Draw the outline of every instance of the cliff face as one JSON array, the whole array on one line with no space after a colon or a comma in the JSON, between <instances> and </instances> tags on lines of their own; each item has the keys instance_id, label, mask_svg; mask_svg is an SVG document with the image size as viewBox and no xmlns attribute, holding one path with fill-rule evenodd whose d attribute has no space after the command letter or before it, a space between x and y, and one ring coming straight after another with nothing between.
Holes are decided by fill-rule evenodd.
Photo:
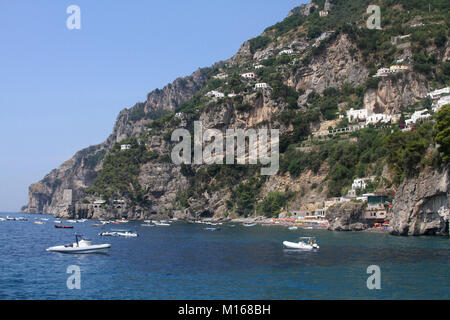
<instances>
[{"instance_id":1,"label":"cliff face","mask_svg":"<svg viewBox=\"0 0 450 320\"><path fill-rule=\"evenodd\" d=\"M364 207L362 203L356 203L348 202L346 203L338 204L330 208L327 213L326 218L329 222L329 230L334 231L360 231L368 228L368 226L363 217Z\"/></svg>"},{"instance_id":2,"label":"cliff face","mask_svg":"<svg viewBox=\"0 0 450 320\"><path fill-rule=\"evenodd\" d=\"M207 77L205 71L199 69L190 76L177 79L172 83L160 90L155 90L148 94L146 102L138 104L132 108L122 110L118 116L112 133L105 142L85 149L76 153L72 158L50 173L42 180L29 187L28 204L24 211L30 213L42 213L63 216L69 215L67 206L69 201L63 199L64 190L68 189L72 190L72 203L78 201L83 194L83 190L91 186L101 166L103 157L115 143L137 134L146 129L145 125L152 121L148 119L136 119L132 116L142 108L147 113L158 110L173 111L177 106L191 98L202 86Z\"/></svg>"},{"instance_id":3,"label":"cliff face","mask_svg":"<svg viewBox=\"0 0 450 320\"><path fill-rule=\"evenodd\" d=\"M422 173L419 177L405 180L399 188L395 196L392 214L390 218L390 222L393 234L400 235L425 235L448 234L449 230L449 198L448 194L449 186L449 169L448 167L442 172L429 170Z\"/></svg>"}]
</instances>

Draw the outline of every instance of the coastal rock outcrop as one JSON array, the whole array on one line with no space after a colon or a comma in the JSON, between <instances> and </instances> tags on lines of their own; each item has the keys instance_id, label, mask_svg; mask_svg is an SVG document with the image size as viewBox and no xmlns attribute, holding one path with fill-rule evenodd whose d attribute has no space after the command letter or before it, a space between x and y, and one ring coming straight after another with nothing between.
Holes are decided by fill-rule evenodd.
<instances>
[{"instance_id":1,"label":"coastal rock outcrop","mask_svg":"<svg viewBox=\"0 0 450 320\"><path fill-rule=\"evenodd\" d=\"M407 179L403 182L397 191L395 198L391 218L390 216L391 233L397 235L444 235L449 233L449 198L448 194L449 186L449 166L441 172L439 170L423 172L419 177Z\"/></svg>"},{"instance_id":2,"label":"coastal rock outcrop","mask_svg":"<svg viewBox=\"0 0 450 320\"><path fill-rule=\"evenodd\" d=\"M364 209L364 205L361 203L346 202L344 203L340 203L330 208L327 213L326 218L329 223L329 230L334 231L361 231L367 229L368 227L363 217Z\"/></svg>"}]
</instances>

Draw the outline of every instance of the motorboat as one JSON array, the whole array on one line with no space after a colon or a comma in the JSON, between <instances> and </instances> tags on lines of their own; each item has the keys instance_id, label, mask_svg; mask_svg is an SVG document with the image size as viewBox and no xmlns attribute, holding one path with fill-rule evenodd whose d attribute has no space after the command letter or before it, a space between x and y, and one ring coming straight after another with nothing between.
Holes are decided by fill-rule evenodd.
<instances>
[{"instance_id":1,"label":"motorboat","mask_svg":"<svg viewBox=\"0 0 450 320\"><path fill-rule=\"evenodd\" d=\"M75 227L71 226L60 225L56 225L53 227L60 229L72 229Z\"/></svg>"},{"instance_id":2,"label":"motorboat","mask_svg":"<svg viewBox=\"0 0 450 320\"><path fill-rule=\"evenodd\" d=\"M221 228L210 227L206 227L205 230L208 231L219 231L220 229Z\"/></svg>"},{"instance_id":3,"label":"motorboat","mask_svg":"<svg viewBox=\"0 0 450 320\"><path fill-rule=\"evenodd\" d=\"M82 235L75 235L75 243L47 248L46 251L52 252L69 253L75 253L82 254L95 253L104 252L108 250L111 246L111 244L106 244L92 245L92 240L84 239Z\"/></svg>"},{"instance_id":4,"label":"motorboat","mask_svg":"<svg viewBox=\"0 0 450 320\"><path fill-rule=\"evenodd\" d=\"M298 242L294 242L284 241L283 244L286 247L292 249L311 250L316 250L320 248L316 241L317 240L313 237L301 237Z\"/></svg>"},{"instance_id":5,"label":"motorboat","mask_svg":"<svg viewBox=\"0 0 450 320\"><path fill-rule=\"evenodd\" d=\"M170 224L169 223L159 222L157 222L153 223L157 226L170 226Z\"/></svg>"},{"instance_id":6,"label":"motorboat","mask_svg":"<svg viewBox=\"0 0 450 320\"><path fill-rule=\"evenodd\" d=\"M41 218L42 221L48 221L50 219L48 218Z\"/></svg>"},{"instance_id":7,"label":"motorboat","mask_svg":"<svg viewBox=\"0 0 450 320\"><path fill-rule=\"evenodd\" d=\"M20 217L16 219L19 221L28 221L28 219L23 217Z\"/></svg>"},{"instance_id":8,"label":"motorboat","mask_svg":"<svg viewBox=\"0 0 450 320\"><path fill-rule=\"evenodd\" d=\"M8 221L14 221L17 220L13 217L7 216L6 219Z\"/></svg>"},{"instance_id":9,"label":"motorboat","mask_svg":"<svg viewBox=\"0 0 450 320\"><path fill-rule=\"evenodd\" d=\"M68 223L77 223L77 221L75 220L67 220Z\"/></svg>"},{"instance_id":10,"label":"motorboat","mask_svg":"<svg viewBox=\"0 0 450 320\"><path fill-rule=\"evenodd\" d=\"M87 221L87 219L81 219L77 220L77 223L83 223Z\"/></svg>"},{"instance_id":11,"label":"motorboat","mask_svg":"<svg viewBox=\"0 0 450 320\"><path fill-rule=\"evenodd\" d=\"M99 236L117 236L117 233L115 232L103 232L99 233Z\"/></svg>"},{"instance_id":12,"label":"motorboat","mask_svg":"<svg viewBox=\"0 0 450 320\"><path fill-rule=\"evenodd\" d=\"M42 225L46 223L45 222L39 221L35 221L34 224Z\"/></svg>"},{"instance_id":13,"label":"motorboat","mask_svg":"<svg viewBox=\"0 0 450 320\"><path fill-rule=\"evenodd\" d=\"M138 235L137 233L129 231L119 231L121 232L117 232L115 233L119 236L126 237L137 237Z\"/></svg>"},{"instance_id":14,"label":"motorboat","mask_svg":"<svg viewBox=\"0 0 450 320\"><path fill-rule=\"evenodd\" d=\"M141 224L142 227L154 227L155 225L156 224L148 223L144 223L146 224Z\"/></svg>"},{"instance_id":15,"label":"motorboat","mask_svg":"<svg viewBox=\"0 0 450 320\"><path fill-rule=\"evenodd\" d=\"M55 220L54 223L61 224L62 222L63 221L57 220Z\"/></svg>"},{"instance_id":16,"label":"motorboat","mask_svg":"<svg viewBox=\"0 0 450 320\"><path fill-rule=\"evenodd\" d=\"M251 227L256 226L256 223L244 223L243 226L246 227Z\"/></svg>"},{"instance_id":17,"label":"motorboat","mask_svg":"<svg viewBox=\"0 0 450 320\"><path fill-rule=\"evenodd\" d=\"M93 223L93 224L90 225L92 226L97 227L101 227L105 225L101 224L97 224Z\"/></svg>"},{"instance_id":18,"label":"motorboat","mask_svg":"<svg viewBox=\"0 0 450 320\"><path fill-rule=\"evenodd\" d=\"M0 218L0 221L6 221L6 219L4 218Z\"/></svg>"},{"instance_id":19,"label":"motorboat","mask_svg":"<svg viewBox=\"0 0 450 320\"><path fill-rule=\"evenodd\" d=\"M298 230L298 227L296 226L292 226L287 229L291 230Z\"/></svg>"}]
</instances>

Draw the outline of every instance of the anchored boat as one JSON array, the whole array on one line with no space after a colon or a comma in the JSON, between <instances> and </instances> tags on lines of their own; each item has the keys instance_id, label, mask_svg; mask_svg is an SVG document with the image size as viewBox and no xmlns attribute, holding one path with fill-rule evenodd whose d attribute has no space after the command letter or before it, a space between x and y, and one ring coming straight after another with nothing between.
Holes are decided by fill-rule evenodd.
<instances>
[{"instance_id":1,"label":"anchored boat","mask_svg":"<svg viewBox=\"0 0 450 320\"><path fill-rule=\"evenodd\" d=\"M286 247L292 249L311 250L316 250L320 248L316 241L316 238L312 237L301 237L298 243L294 242L284 241L283 244Z\"/></svg>"},{"instance_id":2,"label":"anchored boat","mask_svg":"<svg viewBox=\"0 0 450 320\"><path fill-rule=\"evenodd\" d=\"M92 240L84 239L82 235L75 235L76 243L58 246L51 247L45 250L50 252L71 253L75 253L82 254L95 253L104 252L108 250L111 246L111 244L106 244L92 245Z\"/></svg>"}]
</instances>

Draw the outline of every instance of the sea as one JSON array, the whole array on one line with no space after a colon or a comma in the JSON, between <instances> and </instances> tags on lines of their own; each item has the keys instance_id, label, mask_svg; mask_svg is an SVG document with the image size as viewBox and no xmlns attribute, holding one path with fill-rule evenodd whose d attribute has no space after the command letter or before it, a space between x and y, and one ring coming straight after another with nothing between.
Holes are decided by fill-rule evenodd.
<instances>
[{"instance_id":1,"label":"sea","mask_svg":"<svg viewBox=\"0 0 450 320\"><path fill-rule=\"evenodd\" d=\"M450 299L450 239L442 236L400 237L382 233L356 232L335 232L324 230L291 230L283 226L263 226L245 227L237 223L223 223L218 231L205 230L206 225L174 222L169 226L143 227L141 222L131 222L118 225L92 226L96 221L69 223L63 220L63 225L73 225L74 229L55 229L54 217L46 215L26 215L22 213L0 213L0 218L24 216L29 221L0 221L0 299L81 300L115 299L151 300L256 299L308 300L353 299ZM93 244L111 243L111 247L106 254L66 254L47 252L45 248L74 242L76 233L92 240ZM296 241L301 237L316 237L320 249L313 252L283 249L283 241ZM118 229L135 231L140 235L136 238L102 237L98 233ZM39 221L45 224L34 224Z\"/></svg>"}]
</instances>

